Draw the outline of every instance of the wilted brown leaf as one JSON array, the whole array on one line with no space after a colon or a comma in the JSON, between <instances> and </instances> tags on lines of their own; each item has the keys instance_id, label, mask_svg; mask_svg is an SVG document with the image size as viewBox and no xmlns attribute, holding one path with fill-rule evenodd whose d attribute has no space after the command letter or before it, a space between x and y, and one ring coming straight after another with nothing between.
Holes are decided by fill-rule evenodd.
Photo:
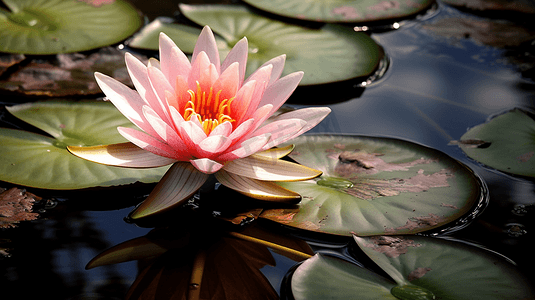
<instances>
[{"instance_id":1,"label":"wilted brown leaf","mask_svg":"<svg viewBox=\"0 0 535 300\"><path fill-rule=\"evenodd\" d=\"M32 212L33 203L42 199L42 198L17 188L12 188L6 191L4 188L0 196L0 228L7 228L16 227L15 224L21 221L34 220L38 218L38 213Z\"/></svg>"},{"instance_id":2,"label":"wilted brown leaf","mask_svg":"<svg viewBox=\"0 0 535 300\"><path fill-rule=\"evenodd\" d=\"M4 73L8 68L21 62L26 58L23 54L0 54L0 75Z\"/></svg>"},{"instance_id":3,"label":"wilted brown leaf","mask_svg":"<svg viewBox=\"0 0 535 300\"><path fill-rule=\"evenodd\" d=\"M5 80L0 82L0 90L18 93L31 96L51 96L58 97L62 96L85 95L99 94L101 91L97 85L94 76L94 72L101 72L110 76L128 85L132 85L124 62L124 53L112 47L101 48L98 52L88 54L78 53L60 54L50 57L50 59L38 58L34 58L27 64L22 66ZM141 60L148 60L142 56Z\"/></svg>"}]
</instances>

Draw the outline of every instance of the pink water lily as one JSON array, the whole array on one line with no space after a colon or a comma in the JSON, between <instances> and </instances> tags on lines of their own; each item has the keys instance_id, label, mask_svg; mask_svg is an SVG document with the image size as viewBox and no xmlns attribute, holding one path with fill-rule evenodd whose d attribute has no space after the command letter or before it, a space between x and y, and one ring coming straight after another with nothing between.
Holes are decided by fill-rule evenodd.
<instances>
[{"instance_id":1,"label":"pink water lily","mask_svg":"<svg viewBox=\"0 0 535 300\"><path fill-rule=\"evenodd\" d=\"M303 72L296 72L280 78L286 60L284 55L273 58L245 79L248 44L246 37L239 41L221 64L214 36L209 27L205 27L200 34L190 62L185 55L166 34L160 34L160 61L151 58L146 66L132 55L127 53L125 58L128 71L137 92L112 78L99 73L95 74L98 85L117 109L142 131L130 128L118 127L119 131L130 143L89 147L68 147L73 154L92 161L115 166L145 168L173 164L151 194L133 214L134 218L158 212L181 203L198 190L212 173L223 184L242 193L261 199L296 199L300 196L279 186L270 181L306 180L321 175L320 171L278 159L288 153L289 148L270 149L303 133L318 124L331 110L324 107L306 108L285 113L268 120L291 95L301 80Z\"/></svg>"}]
</instances>

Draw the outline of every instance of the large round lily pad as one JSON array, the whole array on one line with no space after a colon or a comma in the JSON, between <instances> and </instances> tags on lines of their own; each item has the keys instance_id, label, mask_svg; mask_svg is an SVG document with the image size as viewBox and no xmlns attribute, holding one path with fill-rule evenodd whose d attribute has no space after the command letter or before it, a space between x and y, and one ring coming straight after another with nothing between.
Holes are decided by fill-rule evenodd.
<instances>
[{"instance_id":1,"label":"large round lily pad","mask_svg":"<svg viewBox=\"0 0 535 300\"><path fill-rule=\"evenodd\" d=\"M515 109L503 114L492 118L489 122L475 126L465 133L457 143L468 156L486 165L501 171L524 176L535 177L535 132L535 120L525 112L519 109Z\"/></svg>"},{"instance_id":2,"label":"large round lily pad","mask_svg":"<svg viewBox=\"0 0 535 300\"><path fill-rule=\"evenodd\" d=\"M30 54L50 54L74 52L98 48L119 42L131 35L142 25L142 20L136 9L126 1L120 0L96 1L87 0L83 1L67 0L2 0L9 10L0 9L0 51L4 52Z\"/></svg>"},{"instance_id":3,"label":"large round lily pad","mask_svg":"<svg viewBox=\"0 0 535 300\"><path fill-rule=\"evenodd\" d=\"M312 231L347 236L354 232L360 235L395 234L404 234L421 232L436 228L454 221L469 213L473 216L476 208L487 200L487 190L480 178L464 165L441 152L412 142L389 138L337 135L305 135L291 141L296 146L290 157L303 165L323 171L323 175L317 179L301 182L280 182L281 186L299 193L304 198L297 206L289 208L264 210L261 217L294 227Z\"/></svg>"},{"instance_id":4,"label":"large round lily pad","mask_svg":"<svg viewBox=\"0 0 535 300\"><path fill-rule=\"evenodd\" d=\"M265 62L282 54L286 54L286 63L283 75L302 70L305 74L300 84L307 85L328 83L369 76L376 70L383 55L382 48L378 45L367 34L354 32L351 28L335 25L326 25L319 29L312 29L286 23L255 14L243 6L225 5L189 5L181 4L180 9L186 17L202 26L209 25L211 29L226 41L226 48L219 48L222 59L241 38L246 36L249 43L249 50L247 68L248 76Z\"/></svg>"},{"instance_id":5,"label":"large round lily pad","mask_svg":"<svg viewBox=\"0 0 535 300\"><path fill-rule=\"evenodd\" d=\"M401 18L413 15L422 12L435 2L431 0L388 1L390 0L332 0L328 1L324 0L243 0L246 2L258 8L269 12L287 17L313 21L328 22L367 22Z\"/></svg>"},{"instance_id":6,"label":"large round lily pad","mask_svg":"<svg viewBox=\"0 0 535 300\"><path fill-rule=\"evenodd\" d=\"M84 160L69 153L65 147L72 145L86 146L127 142L116 130L117 126L129 127L134 126L109 102L79 102L55 101L39 102L14 106L7 108L11 113L20 119L48 133L51 137L20 130L0 128L0 180L22 185L46 189L78 189L99 186L109 186L129 184L137 182L150 183L159 181L168 167L148 169L132 169L106 166Z\"/></svg>"},{"instance_id":7,"label":"large round lily pad","mask_svg":"<svg viewBox=\"0 0 535 300\"><path fill-rule=\"evenodd\" d=\"M450 300L477 299L485 300L512 299L532 299L535 294L533 289L513 265L503 257L490 251L460 242L435 238L416 236L407 236L385 237L378 236L366 238L355 238L363 251L382 269L392 278L386 278L348 262L319 254L301 264L295 271L291 280L291 290L296 300L305 299L309 300L318 299L436 299ZM404 294L406 298L397 298L393 294Z\"/></svg>"}]
</instances>

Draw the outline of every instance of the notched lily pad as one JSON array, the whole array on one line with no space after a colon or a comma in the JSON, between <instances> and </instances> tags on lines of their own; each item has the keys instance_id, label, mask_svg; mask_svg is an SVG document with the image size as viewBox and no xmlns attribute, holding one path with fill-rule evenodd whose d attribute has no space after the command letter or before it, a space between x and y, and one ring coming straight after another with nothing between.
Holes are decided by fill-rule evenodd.
<instances>
[{"instance_id":1,"label":"notched lily pad","mask_svg":"<svg viewBox=\"0 0 535 300\"><path fill-rule=\"evenodd\" d=\"M422 12L435 2L432 0L410 0L406 1L396 0L360 0L338 1L310 0L244 0L249 4L266 11L287 17L312 21L349 23L378 21L392 19L397 19L413 15Z\"/></svg>"},{"instance_id":2,"label":"notched lily pad","mask_svg":"<svg viewBox=\"0 0 535 300\"><path fill-rule=\"evenodd\" d=\"M317 254L300 265L291 276L291 293L296 300L333 299L350 299L358 295L358 299L441 299L448 300L479 299L483 300L514 299L532 299L535 291L529 283L511 263L502 256L488 250L459 241L417 236L373 237L364 238L355 236L355 240L362 251L391 278L386 278L371 271L346 261L321 254Z\"/></svg>"},{"instance_id":3,"label":"notched lily pad","mask_svg":"<svg viewBox=\"0 0 535 300\"><path fill-rule=\"evenodd\" d=\"M78 102L63 100L53 100L51 101L30 103L8 107L8 111L20 119L44 131L51 136L46 136L26 131L4 128L0 128L0 180L22 185L46 189L79 189L100 186L109 186L130 184L135 182L150 183L159 181L168 167L145 169L131 169L105 166L78 158L69 153L66 147L71 145L86 146L127 142L118 132L116 128L120 126L133 127L132 123L125 118L111 103L100 101L90 101Z\"/></svg>"},{"instance_id":4,"label":"notched lily pad","mask_svg":"<svg viewBox=\"0 0 535 300\"><path fill-rule=\"evenodd\" d=\"M18 69L5 80L0 82L0 90L22 94L29 96L49 96L54 97L97 94L101 92L94 78L94 72L101 72L107 74L128 85L132 85L124 62L124 53L112 47L107 47L90 54L77 53L61 54L48 59L38 58L34 58L28 63ZM141 59L147 61L146 57L137 56Z\"/></svg>"},{"instance_id":5,"label":"notched lily pad","mask_svg":"<svg viewBox=\"0 0 535 300\"><path fill-rule=\"evenodd\" d=\"M323 175L317 179L304 182L284 182L279 185L302 194L303 200L297 205L289 208L264 210L261 217L294 227L311 231L347 236L354 232L360 235L414 233L426 231L451 223L472 211L487 200L487 190L480 178L464 165L439 151L406 141L388 138L353 136L321 135L307 135L291 141L296 148L289 156L301 164L323 171Z\"/></svg>"},{"instance_id":6,"label":"notched lily pad","mask_svg":"<svg viewBox=\"0 0 535 300\"><path fill-rule=\"evenodd\" d=\"M355 32L350 28L338 25L326 25L318 29L311 29L267 18L255 13L243 6L233 5L189 5L181 4L180 9L187 18L202 26L209 25L215 33L224 39L226 45L218 45L222 58L226 57L226 53L241 39L246 36L249 43L249 49L247 67L247 76L267 61L279 55L286 54L286 63L283 75L298 71L304 71L305 75L299 85L308 85L329 83L369 76L375 72L384 53L381 47L366 34Z\"/></svg>"},{"instance_id":7,"label":"notched lily pad","mask_svg":"<svg viewBox=\"0 0 535 300\"><path fill-rule=\"evenodd\" d=\"M523 176L535 177L535 142L535 120L526 112L520 109L514 109L491 119L486 123L478 125L472 128L461 137L459 146L469 157L490 167L505 172ZM490 144L488 147L471 147L466 145L462 142L468 140L483 140Z\"/></svg>"},{"instance_id":8,"label":"notched lily pad","mask_svg":"<svg viewBox=\"0 0 535 300\"><path fill-rule=\"evenodd\" d=\"M91 1L59 0L49 0L45 2L38 0L2 0L9 10L0 8L0 52L34 54L38 55L76 52L94 49L120 42L135 32L142 24L141 17L134 7L124 0Z\"/></svg>"}]
</instances>

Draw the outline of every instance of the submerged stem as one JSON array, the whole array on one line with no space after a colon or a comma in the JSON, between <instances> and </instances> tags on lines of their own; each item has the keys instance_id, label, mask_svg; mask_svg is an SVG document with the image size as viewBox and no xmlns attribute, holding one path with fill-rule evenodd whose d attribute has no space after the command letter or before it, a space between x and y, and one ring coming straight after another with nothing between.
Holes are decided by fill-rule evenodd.
<instances>
[{"instance_id":1,"label":"submerged stem","mask_svg":"<svg viewBox=\"0 0 535 300\"><path fill-rule=\"evenodd\" d=\"M275 250L277 250L300 258L303 260L307 259L311 257L311 255L283 246L263 240L252 237L235 232L228 232L228 234L236 238L243 240L248 241L266 246Z\"/></svg>"},{"instance_id":2,"label":"submerged stem","mask_svg":"<svg viewBox=\"0 0 535 300\"><path fill-rule=\"evenodd\" d=\"M201 249L197 254L194 259L192 270L189 287L187 295L187 300L199 300L200 298L201 283L206 259L206 254L205 250Z\"/></svg>"}]
</instances>

